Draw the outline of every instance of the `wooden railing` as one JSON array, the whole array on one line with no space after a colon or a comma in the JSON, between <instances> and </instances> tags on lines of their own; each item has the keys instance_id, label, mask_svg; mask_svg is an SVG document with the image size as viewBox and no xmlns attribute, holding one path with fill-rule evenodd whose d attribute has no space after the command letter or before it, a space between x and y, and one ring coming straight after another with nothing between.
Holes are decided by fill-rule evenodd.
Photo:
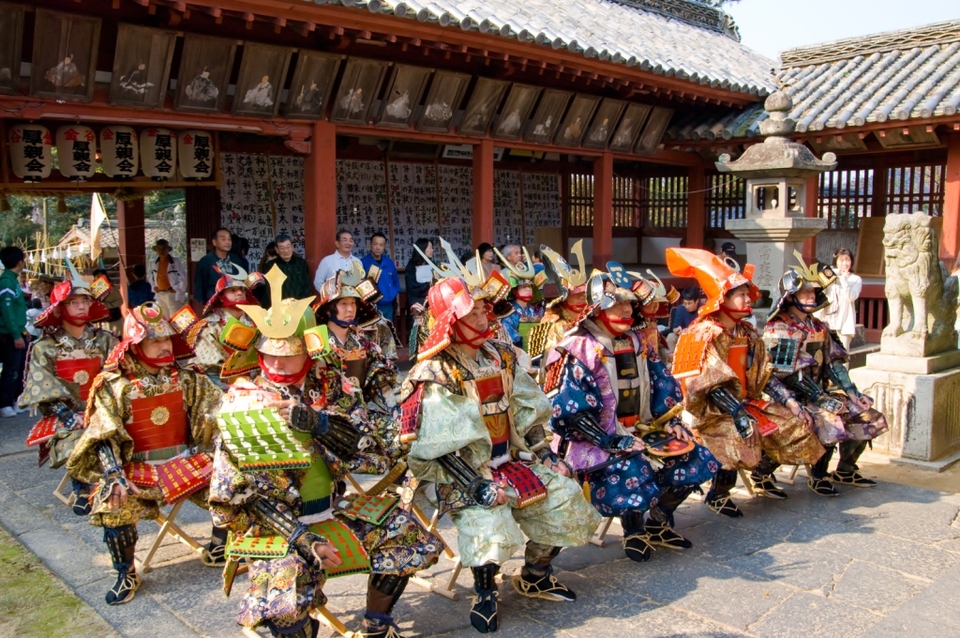
<instances>
[{"instance_id":1,"label":"wooden railing","mask_svg":"<svg viewBox=\"0 0 960 638\"><path fill-rule=\"evenodd\" d=\"M888 321L889 311L884 293L883 285L877 284L864 285L857 303L857 322L864 325L865 331L865 342L870 343L879 343L881 333Z\"/></svg>"}]
</instances>

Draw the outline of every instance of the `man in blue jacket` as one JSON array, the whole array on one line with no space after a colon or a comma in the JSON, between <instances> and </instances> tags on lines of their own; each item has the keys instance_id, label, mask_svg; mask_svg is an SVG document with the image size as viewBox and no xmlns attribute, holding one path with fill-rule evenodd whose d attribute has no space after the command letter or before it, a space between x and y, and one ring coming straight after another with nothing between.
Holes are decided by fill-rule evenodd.
<instances>
[{"instance_id":1,"label":"man in blue jacket","mask_svg":"<svg viewBox=\"0 0 960 638\"><path fill-rule=\"evenodd\" d=\"M382 233L377 232L370 238L370 252L362 258L361 262L365 271L370 279L376 282L381 297L377 303L377 309L386 319L392 322L394 318L394 303L401 289L396 265L390 256L386 254L386 236Z\"/></svg>"},{"instance_id":2,"label":"man in blue jacket","mask_svg":"<svg viewBox=\"0 0 960 638\"><path fill-rule=\"evenodd\" d=\"M19 276L25 265L25 253L20 247L8 246L0 250L0 261L5 269L0 273L0 361L2 368L0 375L0 417L5 418L16 416L18 412L15 403L23 388L23 371L28 338L26 327L26 300L19 283Z\"/></svg>"}]
</instances>

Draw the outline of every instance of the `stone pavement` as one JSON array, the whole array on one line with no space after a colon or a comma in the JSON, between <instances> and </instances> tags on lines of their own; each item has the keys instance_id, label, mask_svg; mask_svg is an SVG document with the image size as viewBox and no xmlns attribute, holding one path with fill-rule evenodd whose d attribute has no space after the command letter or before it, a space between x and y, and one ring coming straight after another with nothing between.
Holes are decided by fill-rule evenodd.
<instances>
[{"instance_id":1,"label":"stone pavement","mask_svg":"<svg viewBox=\"0 0 960 638\"><path fill-rule=\"evenodd\" d=\"M555 562L562 579L580 595L577 603L563 604L521 598L507 585L501 587L501 636L518 636L853 636L960 635L960 496L884 483L871 490L844 488L841 498L819 498L802 485L802 472L796 486L786 488L791 498L781 502L737 496L746 517L732 521L709 512L695 497L677 513L678 529L696 544L689 552L657 551L650 563L638 564L625 558L620 547L620 529L614 524L605 548L590 546L565 550ZM206 568L174 539L165 544L134 602L118 608L107 608L102 597L114 579L99 531L51 497L61 473L36 466L36 452L22 447L32 419L24 415L0 421L0 522L124 636L239 636L234 614L244 580L238 579L232 599L223 597L219 570ZM411 585L394 613L407 636L477 636L468 623L470 576L466 572L459 578L460 601L454 602ZM329 581L330 608L355 627L364 603L365 577L353 576ZM205 513L188 503L183 514L188 532L206 538L210 528ZM140 523L141 548L152 542L158 526L148 521ZM445 558L428 574L439 578L448 575L453 565ZM520 568L516 559L504 568L509 575ZM441 530L451 541L456 535L447 523Z\"/></svg>"}]
</instances>

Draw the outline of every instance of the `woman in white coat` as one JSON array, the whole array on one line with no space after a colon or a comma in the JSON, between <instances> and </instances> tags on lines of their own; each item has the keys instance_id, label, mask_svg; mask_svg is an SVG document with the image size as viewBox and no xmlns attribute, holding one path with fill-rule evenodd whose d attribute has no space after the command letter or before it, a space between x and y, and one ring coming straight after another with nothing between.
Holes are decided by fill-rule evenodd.
<instances>
[{"instance_id":1,"label":"woman in white coat","mask_svg":"<svg viewBox=\"0 0 960 638\"><path fill-rule=\"evenodd\" d=\"M838 277L835 283L826 288L825 292L832 303L819 313L820 317L831 329L837 333L845 349L849 351L850 345L856 329L856 304L862 289L862 279L851 271L853 260L853 254L847 248L841 248L834 253L834 262Z\"/></svg>"}]
</instances>

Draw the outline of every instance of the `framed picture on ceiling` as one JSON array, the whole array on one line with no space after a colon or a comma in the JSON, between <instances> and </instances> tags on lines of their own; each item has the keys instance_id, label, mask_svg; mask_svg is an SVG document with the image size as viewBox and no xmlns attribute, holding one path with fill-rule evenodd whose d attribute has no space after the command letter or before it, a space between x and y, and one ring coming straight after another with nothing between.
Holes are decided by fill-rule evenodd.
<instances>
[{"instance_id":1,"label":"framed picture on ceiling","mask_svg":"<svg viewBox=\"0 0 960 638\"><path fill-rule=\"evenodd\" d=\"M271 117L277 114L282 93L293 49L254 43L245 43L232 111L236 115L267 116Z\"/></svg>"},{"instance_id":2,"label":"framed picture on ceiling","mask_svg":"<svg viewBox=\"0 0 960 638\"><path fill-rule=\"evenodd\" d=\"M505 139L516 139L520 134L540 93L541 88L527 85L514 84L511 89L494 128L493 137Z\"/></svg>"},{"instance_id":3,"label":"framed picture on ceiling","mask_svg":"<svg viewBox=\"0 0 960 638\"><path fill-rule=\"evenodd\" d=\"M170 71L177 36L175 32L124 24L120 24L117 39L109 98L109 102L114 105L153 108L163 108L169 81Z\"/></svg>"},{"instance_id":4,"label":"framed picture on ceiling","mask_svg":"<svg viewBox=\"0 0 960 638\"><path fill-rule=\"evenodd\" d=\"M37 8L35 21L31 81L31 95L68 101L89 101L93 95L101 19L53 12Z\"/></svg>"},{"instance_id":5,"label":"framed picture on ceiling","mask_svg":"<svg viewBox=\"0 0 960 638\"><path fill-rule=\"evenodd\" d=\"M482 136L486 135L493 119L506 91L509 86L509 82L484 78L478 78L469 99L462 119L457 131L462 134Z\"/></svg>"},{"instance_id":6,"label":"framed picture on ceiling","mask_svg":"<svg viewBox=\"0 0 960 638\"><path fill-rule=\"evenodd\" d=\"M592 116L600 101L600 97L584 95L576 95L557 133L556 143L565 146L578 146L586 131Z\"/></svg>"},{"instance_id":7,"label":"framed picture on ceiling","mask_svg":"<svg viewBox=\"0 0 960 638\"><path fill-rule=\"evenodd\" d=\"M635 149L637 153L651 153L655 152L674 112L673 109L658 107L654 107L648 117Z\"/></svg>"},{"instance_id":8,"label":"framed picture on ceiling","mask_svg":"<svg viewBox=\"0 0 960 638\"><path fill-rule=\"evenodd\" d=\"M324 115L334 82L342 60L342 56L309 51L299 50L297 63L284 109L285 116L295 118L318 118Z\"/></svg>"},{"instance_id":9,"label":"framed picture on ceiling","mask_svg":"<svg viewBox=\"0 0 960 638\"><path fill-rule=\"evenodd\" d=\"M598 108L582 144L585 148L605 149L617 123L626 106L625 102L618 100L605 98Z\"/></svg>"},{"instance_id":10,"label":"framed picture on ceiling","mask_svg":"<svg viewBox=\"0 0 960 638\"><path fill-rule=\"evenodd\" d=\"M614 134L610 144L610 150L625 153L631 153L634 143L641 128L645 122L652 108L648 105L636 104L629 104L626 109L622 119Z\"/></svg>"},{"instance_id":11,"label":"framed picture on ceiling","mask_svg":"<svg viewBox=\"0 0 960 638\"><path fill-rule=\"evenodd\" d=\"M387 68L387 62L357 58L349 58L333 105L331 116L332 121L362 125L367 125L371 110L375 101Z\"/></svg>"},{"instance_id":12,"label":"framed picture on ceiling","mask_svg":"<svg viewBox=\"0 0 960 638\"><path fill-rule=\"evenodd\" d=\"M0 94L19 94L20 68L22 54L21 50L24 22L23 6L0 3Z\"/></svg>"},{"instance_id":13,"label":"framed picture on ceiling","mask_svg":"<svg viewBox=\"0 0 960 638\"><path fill-rule=\"evenodd\" d=\"M424 103L424 108L416 127L421 131L440 132L449 132L455 114L460 105L462 98L471 78L469 74L447 71L436 71L434 75Z\"/></svg>"},{"instance_id":14,"label":"framed picture on ceiling","mask_svg":"<svg viewBox=\"0 0 960 638\"><path fill-rule=\"evenodd\" d=\"M553 90L545 90L531 122L530 127L525 136L526 141L542 143L550 143L554 135L573 94L568 92Z\"/></svg>"},{"instance_id":15,"label":"framed picture on ceiling","mask_svg":"<svg viewBox=\"0 0 960 638\"><path fill-rule=\"evenodd\" d=\"M416 108L419 104L427 83L433 70L426 68L402 65L396 65L382 102L381 111L378 124L386 126L408 128Z\"/></svg>"},{"instance_id":16,"label":"framed picture on ceiling","mask_svg":"<svg viewBox=\"0 0 960 638\"><path fill-rule=\"evenodd\" d=\"M228 39L191 35L185 35L177 81L175 108L179 110L214 113L222 110L238 41Z\"/></svg>"}]
</instances>

